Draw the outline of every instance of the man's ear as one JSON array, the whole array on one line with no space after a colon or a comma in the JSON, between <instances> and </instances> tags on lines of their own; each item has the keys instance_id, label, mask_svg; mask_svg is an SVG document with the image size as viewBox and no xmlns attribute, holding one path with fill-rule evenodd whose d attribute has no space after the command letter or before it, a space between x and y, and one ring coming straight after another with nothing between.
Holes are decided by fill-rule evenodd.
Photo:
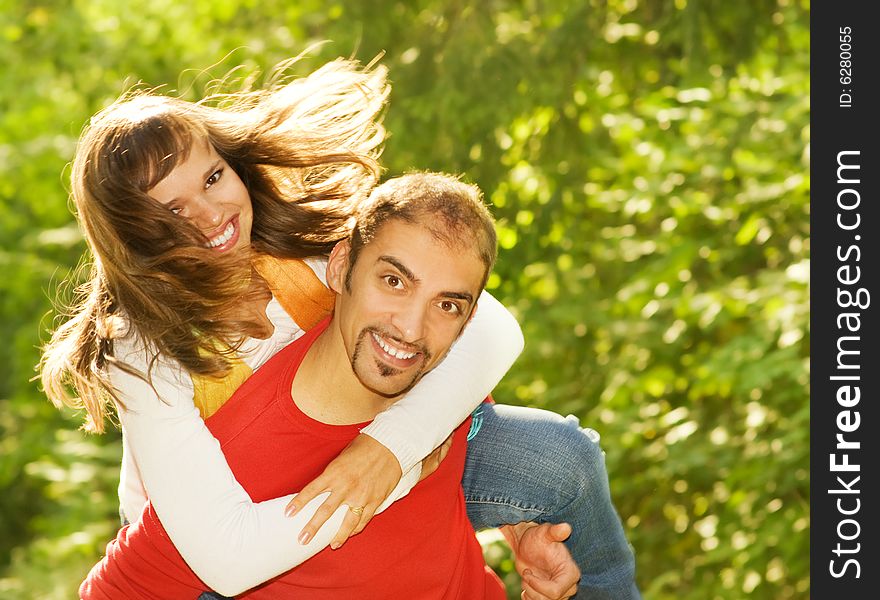
<instances>
[{"instance_id":1,"label":"man's ear","mask_svg":"<svg viewBox=\"0 0 880 600\"><path fill-rule=\"evenodd\" d=\"M336 244L331 252L328 262L326 275L328 287L335 292L341 294L343 290L348 269L349 257L351 248L349 240L342 240Z\"/></svg>"}]
</instances>

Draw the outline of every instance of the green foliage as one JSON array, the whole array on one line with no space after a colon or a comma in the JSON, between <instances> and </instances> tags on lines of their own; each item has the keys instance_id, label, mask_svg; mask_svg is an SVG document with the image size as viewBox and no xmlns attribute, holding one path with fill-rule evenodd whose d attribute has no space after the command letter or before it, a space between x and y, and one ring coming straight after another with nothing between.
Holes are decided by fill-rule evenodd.
<instances>
[{"instance_id":1,"label":"green foliage","mask_svg":"<svg viewBox=\"0 0 880 600\"><path fill-rule=\"evenodd\" d=\"M501 255L489 287L518 315L527 339L526 351L496 392L496 399L575 414L602 434L613 494L636 552L639 582L646 598L804 598L809 596L809 109L809 4L796 0L732 3L715 0L573 0L462 2L219 0L204 2L78 0L0 1L0 270L0 370L0 591L5 598L67 598L100 553L114 526L118 434L90 438L76 431L78 417L51 408L30 380L45 330L52 325L50 296L75 267L84 248L67 205L66 176L76 137L87 118L132 84L159 85L192 98L236 65L265 68L318 42L303 70L341 54L368 61L383 52L394 85L386 124L391 133L383 160L390 176L413 168L455 172L482 186L499 220ZM486 550L494 566L510 574L510 559L490 543Z\"/></svg>"}]
</instances>

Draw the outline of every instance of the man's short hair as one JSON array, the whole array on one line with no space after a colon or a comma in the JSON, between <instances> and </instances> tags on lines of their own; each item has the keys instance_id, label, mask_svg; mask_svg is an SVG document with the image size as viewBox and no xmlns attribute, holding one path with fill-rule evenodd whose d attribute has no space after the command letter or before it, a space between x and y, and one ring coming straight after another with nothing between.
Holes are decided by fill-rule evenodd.
<instances>
[{"instance_id":1,"label":"man's short hair","mask_svg":"<svg viewBox=\"0 0 880 600\"><path fill-rule=\"evenodd\" d=\"M497 255L497 240L493 217L484 203L481 191L476 185L464 183L456 177L444 173L416 172L391 179L374 188L368 199L357 212L355 225L352 232L350 242L349 266L345 284L349 288L351 273L362 248L369 243L386 222L396 219L426 227L436 239L455 249L473 249L485 266L485 272L480 288L484 287Z\"/></svg>"}]
</instances>

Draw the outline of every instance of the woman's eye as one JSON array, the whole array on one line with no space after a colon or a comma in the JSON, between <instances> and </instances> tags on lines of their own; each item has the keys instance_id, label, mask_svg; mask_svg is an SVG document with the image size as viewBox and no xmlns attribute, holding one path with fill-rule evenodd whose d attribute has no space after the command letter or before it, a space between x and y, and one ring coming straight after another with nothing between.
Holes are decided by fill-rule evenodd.
<instances>
[{"instance_id":1,"label":"woman's eye","mask_svg":"<svg viewBox=\"0 0 880 600\"><path fill-rule=\"evenodd\" d=\"M204 184L206 189L210 187L219 181L222 175L223 168L218 170L211 174Z\"/></svg>"},{"instance_id":2,"label":"woman's eye","mask_svg":"<svg viewBox=\"0 0 880 600\"><path fill-rule=\"evenodd\" d=\"M395 289L400 289L403 287L402 282L400 278L394 275L386 275L385 278L386 283L391 287Z\"/></svg>"},{"instance_id":3,"label":"woman's eye","mask_svg":"<svg viewBox=\"0 0 880 600\"><path fill-rule=\"evenodd\" d=\"M170 208L170 210L174 215L178 215L182 212L182 208L178 207L174 207Z\"/></svg>"}]
</instances>

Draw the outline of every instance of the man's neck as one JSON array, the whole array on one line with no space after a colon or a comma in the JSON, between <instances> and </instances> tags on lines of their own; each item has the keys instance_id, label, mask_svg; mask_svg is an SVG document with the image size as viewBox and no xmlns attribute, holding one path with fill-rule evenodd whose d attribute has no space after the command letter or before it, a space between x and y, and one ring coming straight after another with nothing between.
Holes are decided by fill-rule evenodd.
<instances>
[{"instance_id":1,"label":"man's neck","mask_svg":"<svg viewBox=\"0 0 880 600\"><path fill-rule=\"evenodd\" d=\"M335 321L332 320L307 351L292 383L291 390L292 399L301 411L315 420L332 425L344 425L368 422L396 400L381 396L364 387L354 374L341 335Z\"/></svg>"}]
</instances>

